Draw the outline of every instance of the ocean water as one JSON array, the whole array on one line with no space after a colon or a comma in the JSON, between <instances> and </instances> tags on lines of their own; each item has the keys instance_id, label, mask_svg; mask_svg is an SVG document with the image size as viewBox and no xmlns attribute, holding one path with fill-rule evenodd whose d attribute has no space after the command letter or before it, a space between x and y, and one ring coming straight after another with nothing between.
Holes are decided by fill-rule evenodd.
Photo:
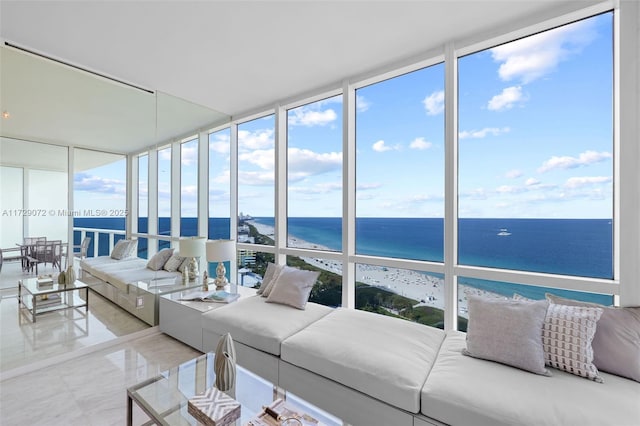
<instances>
[{"instance_id":1,"label":"ocean water","mask_svg":"<svg viewBox=\"0 0 640 426\"><path fill-rule=\"evenodd\" d=\"M601 219L459 219L459 264L608 279L613 278L612 225L611 220ZM391 218L356 218L356 254L442 262L444 253L444 219ZM337 251L341 251L341 218L288 218L289 234L305 241L316 243ZM515 291L524 296L537 299L543 298L547 288L461 277L458 282L511 297ZM612 304L612 296L553 289L554 293L566 297L606 304ZM274 218L258 217L255 222L274 226Z\"/></svg>"},{"instance_id":2,"label":"ocean water","mask_svg":"<svg viewBox=\"0 0 640 426\"><path fill-rule=\"evenodd\" d=\"M548 273L610 279L613 275L612 225L610 220L602 219L459 219L459 260L461 264ZM389 218L357 218L356 223L356 254L442 262L444 250L444 219ZM300 239L327 247L340 252L342 244L342 222L340 218L288 218L289 234ZM545 288L461 277L458 282L508 296L517 292L527 297L539 299L544 297ZM124 230L125 223L123 218L74 218L74 226ZM229 238L229 218L209 218L209 239ZM553 292L567 297L607 304L613 303L611 296L559 290ZM197 218L181 218L182 236L197 235ZM170 235L170 218L159 218L159 232L164 235ZM108 235L100 235L100 255L107 255ZM254 221L274 227L274 218L256 217ZM146 257L146 239L140 239L139 244L139 255ZM146 218L141 218L139 222L139 232L146 232L147 227ZM76 231L75 244L80 244L80 233ZM166 242L159 247L169 246ZM89 253L93 251L93 241Z\"/></svg>"}]
</instances>

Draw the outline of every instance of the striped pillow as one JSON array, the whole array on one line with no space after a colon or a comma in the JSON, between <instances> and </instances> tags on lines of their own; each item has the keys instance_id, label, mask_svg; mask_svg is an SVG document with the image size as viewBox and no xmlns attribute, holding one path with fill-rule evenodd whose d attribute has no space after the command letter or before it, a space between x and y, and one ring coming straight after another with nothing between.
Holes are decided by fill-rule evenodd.
<instances>
[{"instance_id":1,"label":"striped pillow","mask_svg":"<svg viewBox=\"0 0 640 426\"><path fill-rule=\"evenodd\" d=\"M593 361L594 355L592 347L592 341L595 335L597 322L604 311L600 308L572 306L555 304L550 304L548 308L542 331L542 338L546 365L601 383L602 379Z\"/></svg>"}]
</instances>

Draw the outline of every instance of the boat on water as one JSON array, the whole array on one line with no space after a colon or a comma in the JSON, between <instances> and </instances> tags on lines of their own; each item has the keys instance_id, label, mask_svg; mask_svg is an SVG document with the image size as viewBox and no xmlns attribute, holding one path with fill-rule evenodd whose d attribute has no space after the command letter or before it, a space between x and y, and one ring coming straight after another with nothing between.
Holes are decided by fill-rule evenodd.
<instances>
[{"instance_id":1,"label":"boat on water","mask_svg":"<svg viewBox=\"0 0 640 426\"><path fill-rule=\"evenodd\" d=\"M507 228L502 228L501 227L500 232L497 233L498 236L507 236L511 235Z\"/></svg>"}]
</instances>

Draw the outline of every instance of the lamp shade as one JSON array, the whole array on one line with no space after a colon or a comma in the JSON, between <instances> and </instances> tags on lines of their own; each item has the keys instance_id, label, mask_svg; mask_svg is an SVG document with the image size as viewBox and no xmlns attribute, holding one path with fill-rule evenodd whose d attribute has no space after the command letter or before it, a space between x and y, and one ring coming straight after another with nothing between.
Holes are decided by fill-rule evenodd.
<instances>
[{"instance_id":1,"label":"lamp shade","mask_svg":"<svg viewBox=\"0 0 640 426\"><path fill-rule=\"evenodd\" d=\"M208 262L221 262L230 261L236 258L236 244L235 240L211 240L206 242L206 257Z\"/></svg>"},{"instance_id":2,"label":"lamp shade","mask_svg":"<svg viewBox=\"0 0 640 426\"><path fill-rule=\"evenodd\" d=\"M180 256L185 257L201 257L205 252L205 237L188 237L186 238L181 238L179 241L179 248Z\"/></svg>"}]
</instances>

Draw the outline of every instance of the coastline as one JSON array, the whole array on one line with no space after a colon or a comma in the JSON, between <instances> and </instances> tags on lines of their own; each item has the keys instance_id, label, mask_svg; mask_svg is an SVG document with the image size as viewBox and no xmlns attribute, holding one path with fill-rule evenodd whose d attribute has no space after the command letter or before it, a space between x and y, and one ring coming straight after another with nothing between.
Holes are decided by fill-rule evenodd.
<instances>
[{"instance_id":1,"label":"coastline","mask_svg":"<svg viewBox=\"0 0 640 426\"><path fill-rule=\"evenodd\" d=\"M396 268L356 264L356 281L387 290L418 301L414 307L421 306L429 306L444 310L444 279L416 271ZM487 297L504 298L501 295L459 283L458 304L458 315L468 319L468 311L467 302L470 295ZM341 275L343 270L341 262L313 257L300 257L303 261L318 268ZM331 251L326 247L305 241L291 235L288 239L288 247ZM261 234L273 238L275 230L272 226L266 225L250 220L246 223L250 223Z\"/></svg>"}]
</instances>

